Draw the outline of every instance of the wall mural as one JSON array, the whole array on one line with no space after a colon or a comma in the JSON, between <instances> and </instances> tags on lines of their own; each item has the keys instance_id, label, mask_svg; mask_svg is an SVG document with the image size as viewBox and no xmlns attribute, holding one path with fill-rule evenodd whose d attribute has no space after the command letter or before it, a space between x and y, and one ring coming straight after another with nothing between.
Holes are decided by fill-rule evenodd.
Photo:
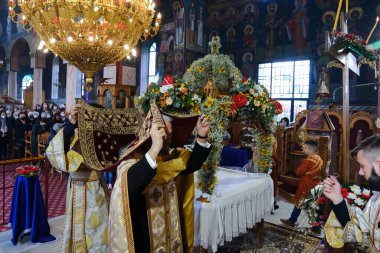
<instances>
[{"instance_id":1,"label":"wall mural","mask_svg":"<svg viewBox=\"0 0 380 253\"><path fill-rule=\"evenodd\" d=\"M200 52L205 53L206 51L205 23L206 15L206 4L204 0L191 0L186 2L185 0L186 10L188 10L186 26L186 48L191 50Z\"/></svg>"},{"instance_id":2,"label":"wall mural","mask_svg":"<svg viewBox=\"0 0 380 253\"><path fill-rule=\"evenodd\" d=\"M207 27L209 32L208 41L210 41L213 36L217 35L221 38L222 44L221 52L230 56L245 77L250 77L254 78L258 75L256 74L257 58L257 43L259 27L258 24L260 13L258 5L258 1L249 1L241 0L239 1L213 1L208 6L208 12Z\"/></svg>"}]
</instances>

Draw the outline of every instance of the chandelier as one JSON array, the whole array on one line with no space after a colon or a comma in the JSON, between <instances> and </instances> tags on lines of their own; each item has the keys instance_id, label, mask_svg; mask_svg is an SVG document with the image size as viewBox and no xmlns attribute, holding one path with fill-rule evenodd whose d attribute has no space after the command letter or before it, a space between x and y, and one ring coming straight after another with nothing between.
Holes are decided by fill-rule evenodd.
<instances>
[{"instance_id":1,"label":"chandelier","mask_svg":"<svg viewBox=\"0 0 380 253\"><path fill-rule=\"evenodd\" d=\"M161 18L160 12L157 14L154 25L152 25L155 14L155 5L153 1L143 0L18 0L17 5L22 9L20 13L16 12L16 0L9 0L9 15L15 23L20 23L27 32L33 28L41 39L38 49L46 52L51 51L75 66L86 74L86 87L91 87L93 74L106 66L131 55L136 56L135 47L139 40L144 41L150 36L156 35L159 29Z\"/></svg>"}]
</instances>

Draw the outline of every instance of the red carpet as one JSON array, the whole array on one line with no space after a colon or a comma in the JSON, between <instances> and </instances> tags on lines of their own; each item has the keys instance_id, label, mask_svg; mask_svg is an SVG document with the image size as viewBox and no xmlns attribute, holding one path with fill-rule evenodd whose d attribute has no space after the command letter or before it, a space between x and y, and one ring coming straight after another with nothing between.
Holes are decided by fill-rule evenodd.
<instances>
[{"instance_id":1,"label":"red carpet","mask_svg":"<svg viewBox=\"0 0 380 253\"><path fill-rule=\"evenodd\" d=\"M66 192L67 182L66 175L62 173L62 180L59 173L55 172L54 175L50 174L49 173L48 193L48 218L51 218L65 214L65 210ZM0 232L2 232L11 229L7 225L8 222L13 191L14 178L15 174L14 172L14 168L19 166L8 166L4 175L1 171L0 173L0 225ZM44 183L45 178L43 174L40 174L39 178L41 186L41 189L44 195ZM3 192L3 176L5 176L5 187L11 187L4 190Z\"/></svg>"}]
</instances>

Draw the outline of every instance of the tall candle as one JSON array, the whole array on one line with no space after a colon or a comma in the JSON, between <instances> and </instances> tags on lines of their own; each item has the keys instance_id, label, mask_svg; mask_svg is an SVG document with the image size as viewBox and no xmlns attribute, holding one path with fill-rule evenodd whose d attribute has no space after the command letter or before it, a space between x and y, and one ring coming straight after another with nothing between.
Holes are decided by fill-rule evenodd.
<instances>
[{"instance_id":1,"label":"tall candle","mask_svg":"<svg viewBox=\"0 0 380 253\"><path fill-rule=\"evenodd\" d=\"M379 16L378 18L377 16L376 21L370 33L367 38L366 43L368 44L369 41L371 36L372 36L373 33L379 21Z\"/></svg>"},{"instance_id":2,"label":"tall candle","mask_svg":"<svg viewBox=\"0 0 380 253\"><path fill-rule=\"evenodd\" d=\"M348 13L349 7L349 0L346 0L346 15Z\"/></svg>"},{"instance_id":3,"label":"tall candle","mask_svg":"<svg viewBox=\"0 0 380 253\"><path fill-rule=\"evenodd\" d=\"M335 31L338 23L339 17L341 11L342 3L343 0L340 0L338 5L338 9L336 15L334 24L333 31Z\"/></svg>"}]
</instances>

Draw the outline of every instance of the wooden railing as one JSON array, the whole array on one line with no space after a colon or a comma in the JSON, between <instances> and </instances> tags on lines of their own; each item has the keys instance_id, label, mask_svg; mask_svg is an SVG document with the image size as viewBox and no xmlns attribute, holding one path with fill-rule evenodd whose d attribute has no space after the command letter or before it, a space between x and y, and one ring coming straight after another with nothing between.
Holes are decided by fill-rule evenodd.
<instances>
[{"instance_id":1,"label":"wooden railing","mask_svg":"<svg viewBox=\"0 0 380 253\"><path fill-rule=\"evenodd\" d=\"M43 188L44 196L44 205L47 214L48 212L48 197L49 175L50 177L49 168L49 162L47 158L42 156L37 157L27 158L8 160L0 161L0 173L2 184L0 188L1 195L3 200L1 220L0 221L0 225L8 224L8 220L6 220L5 205L11 205L11 203L5 203L6 189L13 188L14 186L14 179L11 185L6 186L6 176L7 172L10 173L14 172L16 168L25 164L36 164L40 167L42 161L44 161L44 168L40 168L44 170L44 190Z\"/></svg>"}]
</instances>

